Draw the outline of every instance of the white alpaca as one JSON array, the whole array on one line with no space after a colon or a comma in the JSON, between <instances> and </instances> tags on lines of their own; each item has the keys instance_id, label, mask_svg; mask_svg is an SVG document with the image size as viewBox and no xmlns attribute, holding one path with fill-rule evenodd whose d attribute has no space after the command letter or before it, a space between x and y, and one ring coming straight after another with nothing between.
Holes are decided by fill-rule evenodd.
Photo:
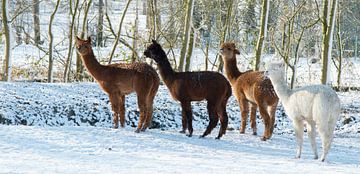
<instances>
[{"instance_id":1,"label":"white alpaca","mask_svg":"<svg viewBox=\"0 0 360 174\"><path fill-rule=\"evenodd\" d=\"M296 157L299 158L301 154L303 141L303 132L304 122L307 126L308 136L310 140L315 159L319 158L318 157L315 138L315 126L317 126L322 142L323 152L321 157L321 161L324 161L328 153L333 137L333 133L335 125L340 113L340 101L337 95L330 87L323 85L313 85L291 90L287 85L285 81L284 64L282 63L270 63L267 67L266 74L271 80L275 90L284 107L286 113L293 122L298 146Z\"/></svg>"}]
</instances>

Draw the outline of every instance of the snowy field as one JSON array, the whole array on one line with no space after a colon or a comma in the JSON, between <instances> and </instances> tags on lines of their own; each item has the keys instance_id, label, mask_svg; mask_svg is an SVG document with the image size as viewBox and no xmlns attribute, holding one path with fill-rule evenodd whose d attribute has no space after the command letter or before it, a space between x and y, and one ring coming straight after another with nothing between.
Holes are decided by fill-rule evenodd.
<instances>
[{"instance_id":1,"label":"snowy field","mask_svg":"<svg viewBox=\"0 0 360 174\"><path fill-rule=\"evenodd\" d=\"M191 139L177 132L181 129L181 112L179 103L172 100L165 86L161 86L155 100L154 113L152 129L140 134L134 132L138 117L138 112L135 94L129 95L126 100L126 109L127 128L115 130L110 128L112 123L110 107L107 97L95 83L49 84L37 83L0 83L0 155L0 173L108 173L112 172L123 173L272 173L360 173L360 104L358 100L360 93L356 91L338 93L342 103L342 112L336 127L334 140L332 148L325 163L314 160L307 137L305 133L303 154L301 159L294 159L296 143L291 122L284 113L283 108L279 106L276 115L276 125L273 137L268 141L264 142L260 140L263 130L262 120L258 117L258 136L251 135L249 126L245 135L239 135L240 116L239 107L232 96L229 101L227 109L229 116L230 128L221 140L215 140L219 126L207 137L203 139L198 138L203 132L208 123L208 119L205 102L194 102L192 105L194 113L194 135ZM318 149L321 153L320 140L317 136Z\"/></svg>"},{"instance_id":2,"label":"snowy field","mask_svg":"<svg viewBox=\"0 0 360 174\"><path fill-rule=\"evenodd\" d=\"M271 140L264 142L257 137L249 134L241 135L236 131L230 131L219 141L211 137L200 139L196 136L189 138L175 131L162 131L152 129L144 133L137 134L130 128L116 130L108 128L86 127L52 127L8 126L0 125L0 149L1 153L0 160L0 173L124 173L328 173L359 173L360 169L360 138L335 137L331 151L328 157L328 162L323 163L313 159L308 139L305 139L304 151L301 159L295 159L295 143L294 136L290 135L274 136ZM200 130L195 130L198 134Z\"/></svg>"}]
</instances>

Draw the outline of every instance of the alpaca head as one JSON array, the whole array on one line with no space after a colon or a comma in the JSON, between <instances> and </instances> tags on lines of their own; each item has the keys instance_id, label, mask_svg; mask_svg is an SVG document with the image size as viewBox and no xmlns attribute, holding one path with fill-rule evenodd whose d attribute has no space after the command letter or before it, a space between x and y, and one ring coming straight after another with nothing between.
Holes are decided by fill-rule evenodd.
<instances>
[{"instance_id":1,"label":"alpaca head","mask_svg":"<svg viewBox=\"0 0 360 174\"><path fill-rule=\"evenodd\" d=\"M75 44L77 52L81 55L85 55L91 52L92 48L91 47L91 37L87 37L89 38L87 40L83 40L76 36Z\"/></svg>"},{"instance_id":2,"label":"alpaca head","mask_svg":"<svg viewBox=\"0 0 360 174\"><path fill-rule=\"evenodd\" d=\"M224 60L225 59L231 59L236 58L235 54L240 54L239 50L237 49L236 48L235 43L230 42L226 42L222 44L220 48L220 52Z\"/></svg>"},{"instance_id":3,"label":"alpaca head","mask_svg":"<svg viewBox=\"0 0 360 174\"><path fill-rule=\"evenodd\" d=\"M145 56L154 60L157 62L159 62L165 59L166 59L166 54L162 48L160 44L159 44L154 40L152 40L152 44L149 46L147 48L144 52L144 54Z\"/></svg>"},{"instance_id":4,"label":"alpaca head","mask_svg":"<svg viewBox=\"0 0 360 174\"><path fill-rule=\"evenodd\" d=\"M265 76L269 77L272 81L274 80L278 81L284 79L285 73L285 66L283 62L270 62L272 63L268 63L266 66Z\"/></svg>"}]
</instances>

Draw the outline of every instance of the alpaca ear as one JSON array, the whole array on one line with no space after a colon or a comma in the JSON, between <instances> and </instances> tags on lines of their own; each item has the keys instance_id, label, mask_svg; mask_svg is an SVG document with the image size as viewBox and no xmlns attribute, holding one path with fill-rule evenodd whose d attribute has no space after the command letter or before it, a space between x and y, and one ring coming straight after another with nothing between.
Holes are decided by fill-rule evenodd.
<instances>
[{"instance_id":1,"label":"alpaca ear","mask_svg":"<svg viewBox=\"0 0 360 174\"><path fill-rule=\"evenodd\" d=\"M240 53L238 49L234 49L234 53L240 55Z\"/></svg>"},{"instance_id":2,"label":"alpaca ear","mask_svg":"<svg viewBox=\"0 0 360 174\"><path fill-rule=\"evenodd\" d=\"M89 36L88 35L87 42L91 44L91 37Z\"/></svg>"},{"instance_id":3,"label":"alpaca ear","mask_svg":"<svg viewBox=\"0 0 360 174\"><path fill-rule=\"evenodd\" d=\"M81 40L77 35L75 39L77 40L75 41L80 41Z\"/></svg>"},{"instance_id":4,"label":"alpaca ear","mask_svg":"<svg viewBox=\"0 0 360 174\"><path fill-rule=\"evenodd\" d=\"M152 39L152 43L154 44L157 44L156 40Z\"/></svg>"}]
</instances>

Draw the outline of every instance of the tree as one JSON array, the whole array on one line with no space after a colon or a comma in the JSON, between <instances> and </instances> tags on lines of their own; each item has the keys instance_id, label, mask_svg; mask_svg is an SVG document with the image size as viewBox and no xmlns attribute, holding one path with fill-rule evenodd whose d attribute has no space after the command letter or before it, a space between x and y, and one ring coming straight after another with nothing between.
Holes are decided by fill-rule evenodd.
<instances>
[{"instance_id":1,"label":"tree","mask_svg":"<svg viewBox=\"0 0 360 174\"><path fill-rule=\"evenodd\" d=\"M116 48L121 36L121 30L123 22L129 6L131 1L132 0L128 0L128 1L124 10L122 14L121 19L119 23L119 26L116 38L112 49L110 55L109 59L108 64L111 64L114 53L116 49Z\"/></svg>"},{"instance_id":2,"label":"tree","mask_svg":"<svg viewBox=\"0 0 360 174\"><path fill-rule=\"evenodd\" d=\"M337 0L332 0L331 4L330 5L330 0L324 0L323 2L323 6L322 27L323 33L322 31L323 36L322 49L322 70L321 83L324 84L329 84L330 82L329 77L330 79L330 65L332 50L333 34L335 23L337 4Z\"/></svg>"},{"instance_id":3,"label":"tree","mask_svg":"<svg viewBox=\"0 0 360 174\"><path fill-rule=\"evenodd\" d=\"M98 17L97 32L96 36L97 46L99 46L99 47L103 46L103 21L104 9L103 11L104 4L103 0L99 0L98 3Z\"/></svg>"},{"instance_id":4,"label":"tree","mask_svg":"<svg viewBox=\"0 0 360 174\"><path fill-rule=\"evenodd\" d=\"M85 7L83 20L82 25L82 30L80 36L81 39L84 39L85 37L86 32L87 34L88 21L87 17L88 17L89 10L91 6L92 2L92 0L87 0L89 1L85 1L84 5ZM77 80L82 81L83 79L84 66L83 66L81 58L79 54L77 52L76 57L76 77L75 77Z\"/></svg>"},{"instance_id":5,"label":"tree","mask_svg":"<svg viewBox=\"0 0 360 174\"><path fill-rule=\"evenodd\" d=\"M10 42L11 36L11 29L10 31L11 26L7 23L9 23L8 18L8 13L7 9L9 9L8 6L8 1L4 0L2 2L2 18L3 30L5 37L4 57L4 66L3 81L11 81L11 69L12 71L11 64L11 40Z\"/></svg>"},{"instance_id":6,"label":"tree","mask_svg":"<svg viewBox=\"0 0 360 174\"><path fill-rule=\"evenodd\" d=\"M65 64L65 68L63 78L64 82L67 83L68 81L71 65L71 61L73 48L72 46L73 38L73 34L75 23L75 19L77 12L79 4L79 0L75 0L75 4L74 11L72 11L72 0L69 1L70 6L70 10L71 18L69 32L69 40L68 53L67 58Z\"/></svg>"},{"instance_id":7,"label":"tree","mask_svg":"<svg viewBox=\"0 0 360 174\"><path fill-rule=\"evenodd\" d=\"M270 2L270 0L263 0L261 13L261 17L260 21L261 21L260 27L260 31L256 47L256 54L255 59L254 70L259 70L259 66L260 64L262 51L263 47L263 43L266 36L267 30L267 22L269 14Z\"/></svg>"},{"instance_id":8,"label":"tree","mask_svg":"<svg viewBox=\"0 0 360 174\"><path fill-rule=\"evenodd\" d=\"M33 11L34 33L35 34L34 37L34 41L36 45L39 45L41 42L40 24L39 7L40 1L38 0L33 0L32 3L33 1L32 7L33 5L33 10L31 11Z\"/></svg>"},{"instance_id":9,"label":"tree","mask_svg":"<svg viewBox=\"0 0 360 174\"><path fill-rule=\"evenodd\" d=\"M222 33L220 37L220 41L219 45L220 45L227 40L227 36L229 31L228 31L230 27L231 22L230 24L232 13L232 9L234 1L235 0L227 0L229 1L225 1L228 3L227 12L225 19L225 24L224 24L222 29ZM217 57L217 61L218 59L220 63L219 64L218 71L222 71L223 67L223 61L220 54Z\"/></svg>"},{"instance_id":10,"label":"tree","mask_svg":"<svg viewBox=\"0 0 360 174\"><path fill-rule=\"evenodd\" d=\"M181 49L180 56L180 60L178 68L178 71L183 71L185 57L188 49L189 42L190 36L190 30L192 21L192 17L194 2L193 0L187 0L186 3L186 7L185 24L183 30L182 44Z\"/></svg>"},{"instance_id":11,"label":"tree","mask_svg":"<svg viewBox=\"0 0 360 174\"><path fill-rule=\"evenodd\" d=\"M50 20L48 28L49 46L49 54L48 52L49 57L48 74L47 82L50 83L54 82L53 81L53 39L52 26L54 18L59 6L60 2L60 0L57 0L55 8L53 12L50 17Z\"/></svg>"},{"instance_id":12,"label":"tree","mask_svg":"<svg viewBox=\"0 0 360 174\"><path fill-rule=\"evenodd\" d=\"M188 44L188 48L186 56L186 58L185 71L189 71L190 70L191 58L192 54L195 44L195 29L192 27L190 35L190 39Z\"/></svg>"}]
</instances>

